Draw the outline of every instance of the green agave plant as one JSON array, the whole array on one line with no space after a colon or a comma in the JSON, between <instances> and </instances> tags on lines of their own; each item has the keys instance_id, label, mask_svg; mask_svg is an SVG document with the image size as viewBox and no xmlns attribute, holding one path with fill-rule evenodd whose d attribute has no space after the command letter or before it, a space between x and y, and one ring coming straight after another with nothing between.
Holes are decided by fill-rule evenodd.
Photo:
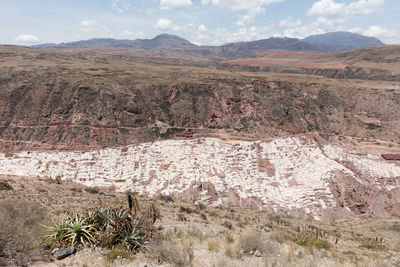
<instances>
[{"instance_id":1,"label":"green agave plant","mask_svg":"<svg viewBox=\"0 0 400 267\"><path fill-rule=\"evenodd\" d=\"M76 242L78 242L84 245L88 243L93 243L96 241L95 240L91 233L94 230L93 225L87 223L88 218L83 217L85 216L79 215L77 214L76 216L71 218L67 227L67 230L65 234L65 239L70 242L71 246L74 246Z\"/></svg>"},{"instance_id":2,"label":"green agave plant","mask_svg":"<svg viewBox=\"0 0 400 267\"><path fill-rule=\"evenodd\" d=\"M92 235L93 225L88 223L88 218L81 215L76 215L72 217L68 215L65 215L60 222L54 224L47 229L47 234L45 235L43 243L48 244L61 244L73 246L77 243L83 244L84 245L94 243L95 239Z\"/></svg>"},{"instance_id":3,"label":"green agave plant","mask_svg":"<svg viewBox=\"0 0 400 267\"><path fill-rule=\"evenodd\" d=\"M93 214L93 220L98 226L104 230L108 228L110 225L114 225L116 221L122 218L125 212L121 209L110 209L98 208Z\"/></svg>"},{"instance_id":4,"label":"green agave plant","mask_svg":"<svg viewBox=\"0 0 400 267\"><path fill-rule=\"evenodd\" d=\"M61 242L65 237L67 230L67 229L69 222L69 218L66 214L61 220L60 222L53 223L53 225L48 227L47 228L47 232L44 237L43 244L49 244L57 242Z\"/></svg>"},{"instance_id":5,"label":"green agave plant","mask_svg":"<svg viewBox=\"0 0 400 267\"><path fill-rule=\"evenodd\" d=\"M129 250L136 250L140 248L145 247L145 243L147 242L148 238L147 234L143 231L143 229L133 222L132 221L129 228L125 233L125 235L123 241L125 245L125 247Z\"/></svg>"}]
</instances>

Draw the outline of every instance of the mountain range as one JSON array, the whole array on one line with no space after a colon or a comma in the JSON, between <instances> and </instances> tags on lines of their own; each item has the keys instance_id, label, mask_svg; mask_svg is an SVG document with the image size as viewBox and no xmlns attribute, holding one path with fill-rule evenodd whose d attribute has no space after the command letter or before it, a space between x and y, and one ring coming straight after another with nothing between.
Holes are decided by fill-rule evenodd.
<instances>
[{"instance_id":1,"label":"mountain range","mask_svg":"<svg viewBox=\"0 0 400 267\"><path fill-rule=\"evenodd\" d=\"M318 51L333 52L349 50L373 46L379 46L384 45L381 41L375 38L363 36L355 33L345 32L335 32L310 36L304 39L290 38L283 37L283 38L272 37L268 39L264 39L253 41L229 43L218 46L199 46L194 44L187 40L175 35L165 34L159 35L152 39L120 40L108 38L97 38L73 42L57 44L43 44L32 46L35 48L51 48L55 49L84 47L97 48L128 48L150 50L182 50L186 52L199 53L205 56L209 56L232 57L245 55L255 51L276 49L302 51Z\"/></svg>"}]
</instances>

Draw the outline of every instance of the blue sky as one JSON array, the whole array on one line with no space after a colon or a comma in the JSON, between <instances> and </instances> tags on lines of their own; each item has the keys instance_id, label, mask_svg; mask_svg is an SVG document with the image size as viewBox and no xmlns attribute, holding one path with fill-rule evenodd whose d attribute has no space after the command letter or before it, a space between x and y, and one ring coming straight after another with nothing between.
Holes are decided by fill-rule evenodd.
<instances>
[{"instance_id":1,"label":"blue sky","mask_svg":"<svg viewBox=\"0 0 400 267\"><path fill-rule=\"evenodd\" d=\"M161 33L176 34L198 44L220 44L237 41L245 41L268 38L272 36L282 37L282 36L303 38L309 35L341 30L354 32L376 37L389 44L400 44L400 0L146 0L35 0L0 0L0 43L30 45L37 43L64 42L100 37L109 37L119 39L151 38Z\"/></svg>"}]
</instances>

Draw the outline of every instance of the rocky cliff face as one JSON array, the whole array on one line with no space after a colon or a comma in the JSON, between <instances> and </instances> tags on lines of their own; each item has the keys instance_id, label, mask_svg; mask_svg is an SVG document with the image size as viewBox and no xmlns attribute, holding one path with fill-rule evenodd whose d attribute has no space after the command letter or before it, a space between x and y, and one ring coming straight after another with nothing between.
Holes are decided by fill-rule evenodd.
<instances>
[{"instance_id":1,"label":"rocky cliff face","mask_svg":"<svg viewBox=\"0 0 400 267\"><path fill-rule=\"evenodd\" d=\"M393 111L400 110L400 91L380 90L317 84L313 83L294 83L255 78L221 79L205 82L178 82L168 85L156 84L147 86L136 85L123 77L115 77L110 81L108 76L100 77L71 70L65 73L46 69L45 73L11 72L10 77L1 79L0 92L0 147L4 149L29 148L59 148L63 149L98 148L105 146L118 146L154 140L172 135L177 131L191 129L196 131L224 129L266 137L271 137L283 134L296 134L317 131L324 134L335 134L365 137L375 137L396 142L400 142L400 136L397 130L400 113Z\"/></svg>"},{"instance_id":2,"label":"rocky cliff face","mask_svg":"<svg viewBox=\"0 0 400 267\"><path fill-rule=\"evenodd\" d=\"M400 81L400 74L396 74L390 71L374 68L366 68L355 66L348 66L344 68L299 68L301 67L294 68L270 66L253 66L224 63L219 66L226 68L231 68L237 70L243 71L258 72L271 72L286 73L301 74L314 75L338 79L351 79L372 80L395 81Z\"/></svg>"},{"instance_id":3,"label":"rocky cliff face","mask_svg":"<svg viewBox=\"0 0 400 267\"><path fill-rule=\"evenodd\" d=\"M229 71L212 69L202 66L189 66L181 63L166 61L141 61L135 58L98 54L63 54L43 52L39 50L0 48L0 138L0 149L37 148L57 148L66 149L99 148L106 146L118 146L155 140L171 136L174 132L189 129L197 131L233 130L240 134L254 135L258 138L279 136L283 134L297 134L316 131L328 135L346 135L380 139L396 142L400 142L399 128L400 112L394 112L400 109L400 90L381 90L331 85L318 82L291 82L251 76L239 73L234 75ZM336 76L347 75L334 72Z\"/></svg>"},{"instance_id":4,"label":"rocky cliff face","mask_svg":"<svg viewBox=\"0 0 400 267\"><path fill-rule=\"evenodd\" d=\"M334 217L365 216L387 217L400 214L400 163L385 161L377 155L358 153L325 143L317 136L310 135L254 142L221 140L212 138L202 138L191 140L172 140L148 143L119 148L104 149L87 152L23 152L12 154L0 154L1 174L29 176L45 176L78 182L90 186L102 186L113 187L120 191L130 190L152 196L163 194L194 203L199 201L211 205L247 207L304 213L316 218L323 219Z\"/></svg>"}]
</instances>

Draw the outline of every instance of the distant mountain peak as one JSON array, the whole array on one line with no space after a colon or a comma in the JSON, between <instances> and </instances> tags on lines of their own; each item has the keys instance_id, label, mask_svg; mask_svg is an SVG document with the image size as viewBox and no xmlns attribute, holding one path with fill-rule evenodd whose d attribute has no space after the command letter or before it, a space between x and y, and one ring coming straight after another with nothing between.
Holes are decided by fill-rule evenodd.
<instances>
[{"instance_id":1,"label":"distant mountain peak","mask_svg":"<svg viewBox=\"0 0 400 267\"><path fill-rule=\"evenodd\" d=\"M185 39L177 35L170 34L166 33L161 33L163 34L160 34L154 37L153 40L155 39L168 38L177 39L181 39L185 40Z\"/></svg>"},{"instance_id":2,"label":"distant mountain peak","mask_svg":"<svg viewBox=\"0 0 400 267\"><path fill-rule=\"evenodd\" d=\"M356 49L372 46L379 46L384 44L376 38L363 36L359 34L348 32L333 32L329 33L310 36L304 39L291 38L285 37L272 37L265 39L243 42L229 43L219 46L208 46L207 50L214 49L213 55L218 54L224 57L234 57L246 55L254 51L275 49L288 50L303 50L326 51L332 52ZM91 47L95 48L100 47L107 47L132 48L150 50L172 50L189 48L191 52L196 53L196 51L201 54L207 53L204 49L179 36L165 33L153 37L153 39L119 40L108 38L95 38L87 40L67 43L55 44L49 44L35 45L34 48L58 48Z\"/></svg>"},{"instance_id":3,"label":"distant mountain peak","mask_svg":"<svg viewBox=\"0 0 400 267\"><path fill-rule=\"evenodd\" d=\"M149 50L158 49L177 49L190 46L194 47L197 46L187 40L175 35L168 34L164 33L157 36L152 39L121 40L109 38L92 38L92 39L73 42L57 44L44 44L32 46L35 48L52 48L75 47L121 47L143 49Z\"/></svg>"},{"instance_id":4,"label":"distant mountain peak","mask_svg":"<svg viewBox=\"0 0 400 267\"><path fill-rule=\"evenodd\" d=\"M376 38L364 36L356 33L347 32L343 31L336 32L332 32L323 34L313 35L302 40L311 44L323 46L327 48L323 50L334 51L340 51L347 50L356 49L373 46L380 46L385 44Z\"/></svg>"},{"instance_id":5,"label":"distant mountain peak","mask_svg":"<svg viewBox=\"0 0 400 267\"><path fill-rule=\"evenodd\" d=\"M179 48L187 46L196 46L189 41L179 36L165 33L158 35L152 39L144 40L142 40L148 43L152 42L151 46L157 47L170 48Z\"/></svg>"}]
</instances>

